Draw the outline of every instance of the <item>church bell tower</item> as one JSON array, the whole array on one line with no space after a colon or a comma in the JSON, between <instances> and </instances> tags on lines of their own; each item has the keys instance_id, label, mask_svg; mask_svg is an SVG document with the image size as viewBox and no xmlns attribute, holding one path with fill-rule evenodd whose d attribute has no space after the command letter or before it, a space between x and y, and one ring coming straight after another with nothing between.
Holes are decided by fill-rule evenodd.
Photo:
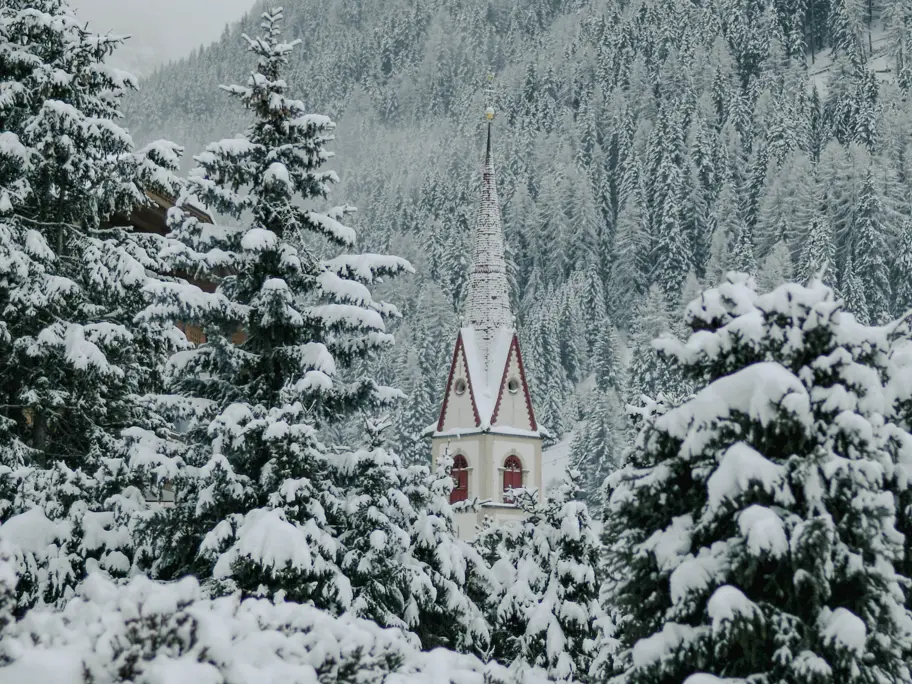
<instances>
[{"instance_id":1,"label":"church bell tower","mask_svg":"<svg viewBox=\"0 0 912 684\"><path fill-rule=\"evenodd\" d=\"M522 511L512 501L510 490L519 487L535 488L541 497L542 479L542 435L535 417L510 301L505 259L505 251L492 151L492 130L495 113L490 107L486 110L487 130L479 210L473 238L473 258L463 316L463 327L458 331L438 421L430 430L434 463L447 451L453 460L452 474L455 484L450 502L478 499L477 513L457 513L456 518L461 538L471 538L484 517L506 520L522 518Z\"/></svg>"}]
</instances>

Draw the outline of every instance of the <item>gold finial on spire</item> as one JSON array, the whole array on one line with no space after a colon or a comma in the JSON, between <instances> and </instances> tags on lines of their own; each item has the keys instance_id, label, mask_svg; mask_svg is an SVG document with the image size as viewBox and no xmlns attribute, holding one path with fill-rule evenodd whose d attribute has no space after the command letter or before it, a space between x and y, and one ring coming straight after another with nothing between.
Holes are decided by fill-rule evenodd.
<instances>
[{"instance_id":1,"label":"gold finial on spire","mask_svg":"<svg viewBox=\"0 0 912 684\"><path fill-rule=\"evenodd\" d=\"M488 122L492 122L495 117L495 111L493 107L494 81L495 76L492 70L488 75L488 86L485 90L485 98L487 106L485 112L485 116Z\"/></svg>"}]
</instances>

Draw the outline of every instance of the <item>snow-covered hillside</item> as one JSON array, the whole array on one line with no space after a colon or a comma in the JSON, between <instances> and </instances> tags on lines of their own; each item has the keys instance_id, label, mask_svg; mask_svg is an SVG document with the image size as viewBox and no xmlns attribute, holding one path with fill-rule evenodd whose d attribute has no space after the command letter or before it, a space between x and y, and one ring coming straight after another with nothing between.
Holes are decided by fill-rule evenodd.
<instances>
[{"instance_id":1,"label":"snow-covered hillside","mask_svg":"<svg viewBox=\"0 0 912 684\"><path fill-rule=\"evenodd\" d=\"M882 21L877 21L864 31L865 46L867 50L866 68L876 74L879 80L886 81L894 79L893 59L890 54L889 36ZM816 88L822 98L826 98L828 91L828 82L833 72L834 66L834 50L828 47L807 57L807 66L810 85Z\"/></svg>"}]
</instances>

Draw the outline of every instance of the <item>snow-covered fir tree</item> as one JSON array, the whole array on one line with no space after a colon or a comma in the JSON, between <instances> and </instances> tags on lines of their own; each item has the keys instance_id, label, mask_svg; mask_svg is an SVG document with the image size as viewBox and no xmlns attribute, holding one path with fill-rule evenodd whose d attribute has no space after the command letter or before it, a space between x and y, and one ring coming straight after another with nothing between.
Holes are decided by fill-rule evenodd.
<instances>
[{"instance_id":1,"label":"snow-covered fir tree","mask_svg":"<svg viewBox=\"0 0 912 684\"><path fill-rule=\"evenodd\" d=\"M899 317L912 308L912 220L907 220L901 225L900 241L892 275L892 291L894 295L893 315Z\"/></svg>"},{"instance_id":2,"label":"snow-covered fir tree","mask_svg":"<svg viewBox=\"0 0 912 684\"><path fill-rule=\"evenodd\" d=\"M871 318L864 284L857 271L854 261L850 255L846 261L843 271L840 290L847 310L854 314L861 323L868 324Z\"/></svg>"},{"instance_id":3,"label":"snow-covered fir tree","mask_svg":"<svg viewBox=\"0 0 912 684\"><path fill-rule=\"evenodd\" d=\"M633 323L630 344L632 351L632 356L628 373L627 402L636 405L640 404L642 395L655 399L660 392L669 397L681 397L686 390L678 370L669 360L658 353L652 343L661 336L672 332L671 313L665 296L658 285L653 285L640 303Z\"/></svg>"},{"instance_id":4,"label":"snow-covered fir tree","mask_svg":"<svg viewBox=\"0 0 912 684\"><path fill-rule=\"evenodd\" d=\"M417 604L418 618L414 629L425 649L445 646L461 651L472 651L485 656L489 654L491 634L484 612L485 602L498 591L498 586L491 573L489 561L473 546L463 540L458 539L453 510L449 502L454 483L451 475L452 459L446 451L429 476L422 477L411 491L415 498L417 515L411 529L412 546L411 555L421 566L430 579L434 600Z\"/></svg>"},{"instance_id":5,"label":"snow-covered fir tree","mask_svg":"<svg viewBox=\"0 0 912 684\"><path fill-rule=\"evenodd\" d=\"M746 276L735 276L691 304L686 319L694 332L687 342L665 340L663 351L676 357L699 388L692 398L647 420L627 465L613 476L604 532L611 588L607 594L618 617L622 679L626 682L670 682L726 679L738 681L829 682L910 681L909 654L912 618L903 603L908 581L901 573L904 539L897 529L897 497L907 490L912 443L899 421L893 399L902 388L891 385L898 369L891 350L897 342L891 328L866 328L845 312L831 290L817 282L808 287L787 284L760 296Z\"/></svg>"},{"instance_id":6,"label":"snow-covered fir tree","mask_svg":"<svg viewBox=\"0 0 912 684\"><path fill-rule=\"evenodd\" d=\"M13 553L7 544L0 544L0 633L8 625L14 623L17 603L16 589L19 578L18 569L14 563ZM4 662L1 654L0 655L0 665Z\"/></svg>"},{"instance_id":7,"label":"snow-covered fir tree","mask_svg":"<svg viewBox=\"0 0 912 684\"><path fill-rule=\"evenodd\" d=\"M123 40L115 35L97 35L83 27L64 0L13 0L0 6L0 253L0 376L0 539L7 539L17 562L19 607L58 600L70 595L89 567L97 566L119 577L129 573L133 548L126 522L131 510L143 507L142 480L125 467L129 442L124 433L137 426L155 432L167 428L162 416L138 398L161 387L161 365L180 342L172 322L138 323L133 318L148 303L144 291L151 270L161 270L158 237L134 234L119 225L136 207L150 202L144 192L173 193L180 148L161 141L138 151L120 122L119 104L125 92L136 87L133 77L105 63Z\"/></svg>"},{"instance_id":8,"label":"snow-covered fir tree","mask_svg":"<svg viewBox=\"0 0 912 684\"><path fill-rule=\"evenodd\" d=\"M764 259L757 275L758 286L764 290L771 290L784 283L792 281L794 271L788 245L780 239L773 247Z\"/></svg>"},{"instance_id":9,"label":"snow-covered fir tree","mask_svg":"<svg viewBox=\"0 0 912 684\"><path fill-rule=\"evenodd\" d=\"M526 515L522 521L507 521L489 525L480 531L475 544L496 559L491 570L503 590L493 596L489 605L489 620L492 626L492 656L504 664L541 666L555 680L587 681L590 667L594 659L598 625L603 616L598 599L599 594L597 573L599 545L586 504L578 498L580 473L571 469L562 483L541 503L534 493L527 490L517 492L517 502Z\"/></svg>"},{"instance_id":10,"label":"snow-covered fir tree","mask_svg":"<svg viewBox=\"0 0 912 684\"><path fill-rule=\"evenodd\" d=\"M612 390L604 391L597 391L587 404L588 415L578 428L571 445L571 463L583 473L580 485L583 490L585 500L592 515L598 518L602 507L602 490L606 477L619 467L625 442L625 419L623 407L617 393Z\"/></svg>"},{"instance_id":11,"label":"snow-covered fir tree","mask_svg":"<svg viewBox=\"0 0 912 684\"><path fill-rule=\"evenodd\" d=\"M447 504L452 481L445 469L432 474L423 466L403 467L398 457L384 446L382 432L389 424L370 422L366 430L370 440L366 448L340 455L333 466L341 475L337 482L344 495L344 519L339 540L342 551L341 569L352 586L351 612L385 627L397 627L416 632L424 649L442 646L486 654L490 637L483 613L471 596L482 598L491 593L490 578L483 562L468 544L457 539L452 516Z\"/></svg>"},{"instance_id":12,"label":"snow-covered fir tree","mask_svg":"<svg viewBox=\"0 0 912 684\"><path fill-rule=\"evenodd\" d=\"M812 223L808 237L802 249L798 270L796 274L800 282L809 283L816 278L831 286L836 285L836 253L830 225L825 217L817 216Z\"/></svg>"},{"instance_id":13,"label":"snow-covered fir tree","mask_svg":"<svg viewBox=\"0 0 912 684\"><path fill-rule=\"evenodd\" d=\"M883 209L875 185L874 171L869 168L865 176L857 209L855 241L856 272L866 296L867 312L872 323L879 324L887 323L891 316L890 301L892 297L890 286L889 257L883 221Z\"/></svg>"},{"instance_id":14,"label":"snow-covered fir tree","mask_svg":"<svg viewBox=\"0 0 912 684\"><path fill-rule=\"evenodd\" d=\"M427 577L415 563L408 563L411 544L410 530L415 521L416 515L408 493L413 475L403 467L397 456L384 448L382 437L383 423L371 423L366 427L371 442L364 448L341 456L335 466L342 476L336 479L345 496L344 519L348 522L339 538L342 551L341 569L352 585L353 600L350 610L383 626L407 629L417 624L418 606L432 602L434 592Z\"/></svg>"},{"instance_id":15,"label":"snow-covered fir tree","mask_svg":"<svg viewBox=\"0 0 912 684\"><path fill-rule=\"evenodd\" d=\"M617 330L610 319L604 318L598 328L595 341L593 346L595 358L594 363L596 383L598 388L603 391L613 390L622 395L625 389L624 366L621 356L622 347L618 338Z\"/></svg>"},{"instance_id":16,"label":"snow-covered fir tree","mask_svg":"<svg viewBox=\"0 0 912 684\"><path fill-rule=\"evenodd\" d=\"M190 572L205 580L214 592L241 590L242 594L280 596L340 612L355 606L378 619L389 620L390 607L346 575L345 533L362 513L359 500L349 501L337 475L339 460L317 431L351 417L356 410L383 405L400 394L375 382L358 362L392 343L383 319L398 313L393 306L373 299L367 286L380 277L411 269L406 261L391 256L338 253L354 243L355 231L341 222L350 209L342 206L322 213L308 207L325 198L336 173L322 169L334 125L326 116L308 114L303 102L290 97L284 76L290 54L299 41L285 42L280 38L281 9L264 13L261 37L244 39L258 63L246 86L224 88L251 112L253 120L244 136L213 143L197 159L183 198L168 215L174 241L167 254L174 269L218 282L214 294L184 282L164 283L153 290L157 301L144 314L149 318L176 318L202 326L207 341L171 360L173 397L163 399L188 421L182 464L173 480L177 493L175 507L161 511L145 523L146 559L153 575L167 580ZM186 207L193 198L240 222L235 227L202 223ZM379 486L386 464L377 452ZM366 458L352 457L358 471ZM352 551L367 557L370 547Z\"/></svg>"}]
</instances>

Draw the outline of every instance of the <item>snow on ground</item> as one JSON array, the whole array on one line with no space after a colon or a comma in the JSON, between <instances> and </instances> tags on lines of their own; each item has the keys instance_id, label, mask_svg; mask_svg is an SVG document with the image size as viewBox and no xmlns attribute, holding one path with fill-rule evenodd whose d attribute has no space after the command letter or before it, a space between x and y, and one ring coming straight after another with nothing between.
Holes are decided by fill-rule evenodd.
<instances>
[{"instance_id":1,"label":"snow on ground","mask_svg":"<svg viewBox=\"0 0 912 684\"><path fill-rule=\"evenodd\" d=\"M570 460L572 443L578 428L567 432L561 440L552 446L544 450L542 456L542 481L543 493L546 494L561 481L567 469L571 464Z\"/></svg>"},{"instance_id":2,"label":"snow on ground","mask_svg":"<svg viewBox=\"0 0 912 684\"><path fill-rule=\"evenodd\" d=\"M871 56L868 60L868 68L875 72L880 80L885 80L891 77L891 61L887 53L887 35L882 23L876 21L872 24L870 32L865 32L865 49L872 49ZM807 58L807 66L811 85L817 88L821 98L825 98L827 93L827 79L833 63L833 55L830 48L826 48Z\"/></svg>"}]
</instances>

